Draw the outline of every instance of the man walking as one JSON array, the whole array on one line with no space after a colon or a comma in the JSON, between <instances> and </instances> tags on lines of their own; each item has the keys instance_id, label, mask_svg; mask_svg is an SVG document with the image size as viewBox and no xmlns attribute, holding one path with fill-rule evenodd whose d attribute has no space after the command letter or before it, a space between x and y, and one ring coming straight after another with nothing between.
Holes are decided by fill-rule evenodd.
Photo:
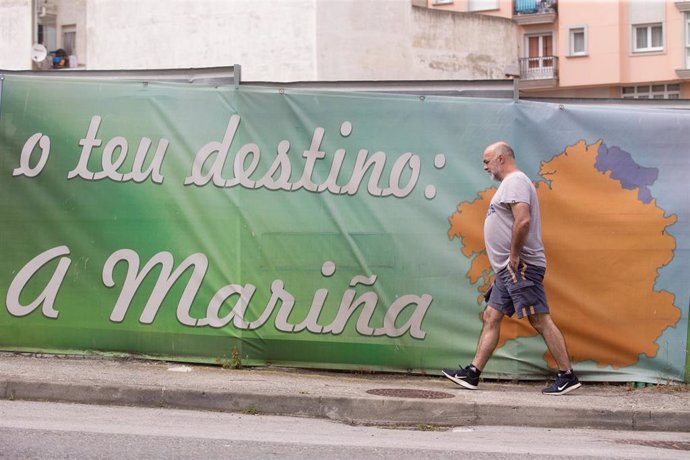
<instances>
[{"instance_id":1,"label":"man walking","mask_svg":"<svg viewBox=\"0 0 690 460\"><path fill-rule=\"evenodd\" d=\"M516 312L518 319L527 316L531 324L544 339L559 368L558 377L554 383L541 392L547 395L561 395L579 388L581 384L572 369L564 338L562 334L551 318L543 285L546 261L541 235L541 221L539 205L535 187L527 176L517 168L513 149L506 142L498 142L486 147L483 156L484 170L488 172L491 178L501 182L490 204L484 225L484 236L487 254L493 270L496 274L495 280L486 296L488 305L483 314L483 325L474 358L468 367L457 369L443 369L443 374L457 384L469 389L477 389L481 372L498 344L501 321L505 315L511 316Z\"/></svg>"}]
</instances>

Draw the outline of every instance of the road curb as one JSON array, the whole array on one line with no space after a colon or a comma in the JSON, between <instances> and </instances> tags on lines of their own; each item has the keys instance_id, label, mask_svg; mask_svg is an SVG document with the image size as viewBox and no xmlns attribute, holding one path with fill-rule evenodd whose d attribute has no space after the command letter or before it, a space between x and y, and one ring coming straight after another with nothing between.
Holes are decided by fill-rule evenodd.
<instances>
[{"instance_id":1,"label":"road curb","mask_svg":"<svg viewBox=\"0 0 690 460\"><path fill-rule=\"evenodd\" d=\"M41 382L18 380L0 380L0 398L7 400L29 400L91 404L172 408L179 409L322 418L351 424L393 426L472 426L481 425L565 428L583 428L690 432L690 413L666 411L658 412L623 409L619 410L542 406L537 407L499 404L481 404L458 400L425 400L391 397L366 398L352 397L327 397L307 394L299 395L260 394L238 391L216 391L169 388L162 386L103 385L99 384Z\"/></svg>"}]
</instances>

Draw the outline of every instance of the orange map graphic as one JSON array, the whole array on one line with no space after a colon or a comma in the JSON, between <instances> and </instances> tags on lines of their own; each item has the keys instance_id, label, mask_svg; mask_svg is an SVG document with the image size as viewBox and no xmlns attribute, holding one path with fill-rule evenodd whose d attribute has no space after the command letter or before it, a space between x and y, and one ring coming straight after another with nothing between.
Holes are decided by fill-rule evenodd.
<instances>
[{"instance_id":1,"label":"orange map graphic","mask_svg":"<svg viewBox=\"0 0 690 460\"><path fill-rule=\"evenodd\" d=\"M535 182L541 208L543 237L547 258L545 286L553 318L564 334L573 362L592 360L599 366L625 367L636 363L642 353L652 358L660 348L656 341L666 328L674 326L680 318L680 309L674 305L675 296L667 291L654 290L658 271L673 259L676 238L666 232L666 228L676 222L676 215L666 217L653 198L646 203L638 198L639 189L624 188L619 180L612 178L611 171L603 172L594 167L602 141L589 145L581 141L540 165L541 181ZM493 279L483 240L483 221L496 187L479 192L476 201L460 203L450 219L449 239L458 238L462 245L462 254L473 259L467 277L472 284L478 284L479 294L487 290ZM509 340L538 335L526 319L519 321L513 317L503 321L499 348ZM556 363L547 351L544 356L549 367L556 368ZM483 304L483 295L478 295L477 302Z\"/></svg>"}]
</instances>

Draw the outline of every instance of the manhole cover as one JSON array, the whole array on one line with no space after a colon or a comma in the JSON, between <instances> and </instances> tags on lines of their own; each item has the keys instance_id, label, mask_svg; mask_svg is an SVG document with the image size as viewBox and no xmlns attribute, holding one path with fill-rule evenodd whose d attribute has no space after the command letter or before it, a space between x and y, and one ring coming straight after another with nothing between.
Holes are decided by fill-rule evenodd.
<instances>
[{"instance_id":1,"label":"manhole cover","mask_svg":"<svg viewBox=\"0 0 690 460\"><path fill-rule=\"evenodd\" d=\"M678 450L690 451L690 442L663 441L645 440L622 440L624 441L619 441L620 443L637 445L649 447Z\"/></svg>"},{"instance_id":2,"label":"manhole cover","mask_svg":"<svg viewBox=\"0 0 690 460\"><path fill-rule=\"evenodd\" d=\"M393 388L389 389L375 389L367 390L366 393L379 396L425 399L439 399L454 398L453 394L435 391L412 389L402 389Z\"/></svg>"}]
</instances>

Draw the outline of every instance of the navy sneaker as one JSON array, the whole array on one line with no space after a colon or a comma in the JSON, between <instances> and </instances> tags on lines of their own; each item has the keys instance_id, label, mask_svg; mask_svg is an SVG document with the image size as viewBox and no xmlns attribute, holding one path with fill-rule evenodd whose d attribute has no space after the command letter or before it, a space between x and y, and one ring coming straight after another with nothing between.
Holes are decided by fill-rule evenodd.
<instances>
[{"instance_id":1,"label":"navy sneaker","mask_svg":"<svg viewBox=\"0 0 690 460\"><path fill-rule=\"evenodd\" d=\"M555 382L548 387L542 390L542 393L546 395L562 395L571 392L582 386L575 374L572 372L568 374L564 373L559 373Z\"/></svg>"},{"instance_id":2,"label":"navy sneaker","mask_svg":"<svg viewBox=\"0 0 690 460\"><path fill-rule=\"evenodd\" d=\"M444 376L451 380L455 383L464 387L468 389L475 390L478 388L479 379L479 375L470 368L470 365L465 368L455 369L443 369L442 372Z\"/></svg>"}]
</instances>

